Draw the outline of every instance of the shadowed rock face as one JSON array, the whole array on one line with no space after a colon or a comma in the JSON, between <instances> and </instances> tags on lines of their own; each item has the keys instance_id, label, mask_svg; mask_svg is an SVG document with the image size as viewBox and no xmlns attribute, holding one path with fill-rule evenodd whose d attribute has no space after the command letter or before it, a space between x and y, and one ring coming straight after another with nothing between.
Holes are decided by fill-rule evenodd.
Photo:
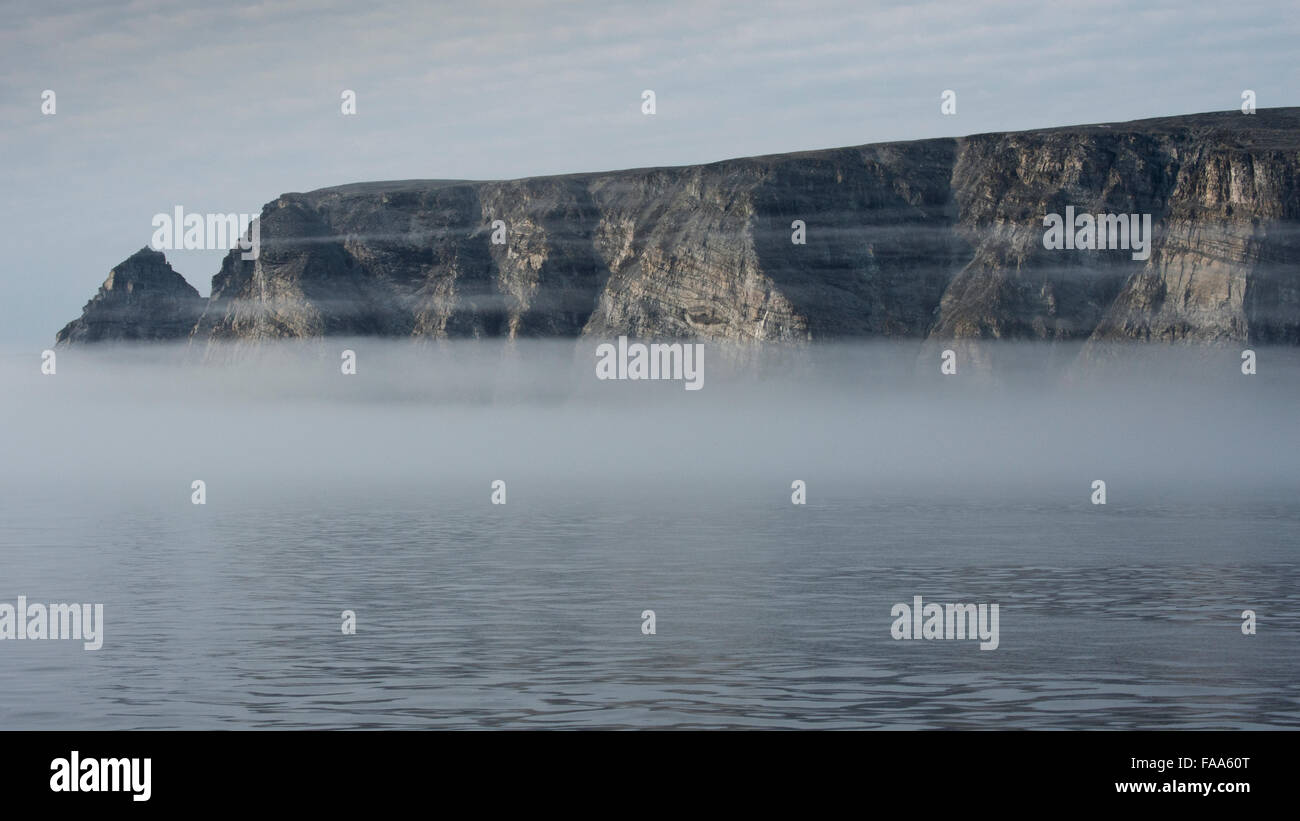
<instances>
[{"instance_id":1,"label":"shadowed rock face","mask_svg":"<svg viewBox=\"0 0 1300 821\"><path fill-rule=\"evenodd\" d=\"M60 333L60 341L191 336L196 342L346 335L435 338L446 337L632 336L746 342L863 338L1197 341L1300 344L1300 109L1268 109L1249 116L1235 112L879 145L740 159L710 164L492 182L424 181L365 183L281 196L261 213L261 254L255 262L228 255L199 318L190 315L196 296L175 288L172 300L113 302L103 288L83 317ZM1043 218L1068 206L1080 213L1151 214L1154 233L1149 260L1134 260L1129 250L1070 251L1045 249ZM791 243L794 220L806 224L806 244ZM492 243L494 220L506 224L505 244Z\"/></svg>"},{"instance_id":2,"label":"shadowed rock face","mask_svg":"<svg viewBox=\"0 0 1300 821\"><path fill-rule=\"evenodd\" d=\"M145 247L112 269L96 295L87 303L80 318L67 324L56 336L57 343L74 343L104 341L142 341L183 339L189 336L202 312L206 301L167 263L163 254Z\"/></svg>"}]
</instances>

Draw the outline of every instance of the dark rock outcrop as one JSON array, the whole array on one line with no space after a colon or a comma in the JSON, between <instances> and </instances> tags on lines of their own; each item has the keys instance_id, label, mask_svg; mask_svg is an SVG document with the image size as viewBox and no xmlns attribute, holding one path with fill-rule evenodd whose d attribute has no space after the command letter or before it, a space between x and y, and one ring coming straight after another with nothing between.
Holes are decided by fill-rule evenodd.
<instances>
[{"instance_id":1,"label":"dark rock outcrop","mask_svg":"<svg viewBox=\"0 0 1300 821\"><path fill-rule=\"evenodd\" d=\"M104 289L73 328L102 327L100 334L62 332L59 339L165 338L187 322L194 342L344 335L423 337L631 336L749 342L881 337L947 340L1300 342L1300 109L1267 109L1250 116L1235 112L867 146L732 160L705 165L485 182L435 180L356 184L281 196L261 212L261 254L255 262L228 255L200 319L192 320L193 296L140 304L97 326L90 309L106 301ZM1045 249L1043 218L1068 206L1082 213L1150 214L1154 233L1149 259L1134 259L1128 250L1069 251ZM806 224L806 245L790 241L796 219ZM496 219L505 224L505 243L492 243Z\"/></svg>"},{"instance_id":2,"label":"dark rock outcrop","mask_svg":"<svg viewBox=\"0 0 1300 821\"><path fill-rule=\"evenodd\" d=\"M85 306L81 317L67 324L56 336L56 343L74 343L112 341L153 341L183 339L189 336L202 313L206 302L192 286L168 264L163 253L145 247L113 268L97 293Z\"/></svg>"}]
</instances>

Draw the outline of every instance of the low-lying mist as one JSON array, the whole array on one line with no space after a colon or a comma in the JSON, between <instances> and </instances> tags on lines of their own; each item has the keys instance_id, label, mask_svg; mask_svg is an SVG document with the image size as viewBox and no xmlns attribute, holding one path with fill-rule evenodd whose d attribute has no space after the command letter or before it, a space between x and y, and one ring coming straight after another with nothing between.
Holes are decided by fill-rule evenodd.
<instances>
[{"instance_id":1,"label":"low-lying mist","mask_svg":"<svg viewBox=\"0 0 1300 821\"><path fill-rule=\"evenodd\" d=\"M504 479L517 499L596 493L621 499L650 487L701 504L754 496L788 504L792 480L807 482L810 505L846 495L983 498L997 493L1053 503L1087 504L1093 480L1107 481L1111 505L1184 499L1293 499L1300 484L1295 409L1300 393L1300 353L1291 348L1255 350L1256 374L1243 374L1240 348L1126 346L1104 352L1067 345L1005 343L955 348L955 374L941 374L942 346L891 343L755 349L704 344L701 389L686 391L683 380L596 379L596 342L548 341L407 343L363 338L205 350L176 346L60 348L54 374L42 374L40 352L10 349L3 354L0 449L5 466L1 488L11 502L27 493L70 493L85 503L159 505L188 500L191 480L205 480L211 504L330 492L388 493L486 504L491 480ZM343 374L344 351L355 353L355 374Z\"/></svg>"}]
</instances>

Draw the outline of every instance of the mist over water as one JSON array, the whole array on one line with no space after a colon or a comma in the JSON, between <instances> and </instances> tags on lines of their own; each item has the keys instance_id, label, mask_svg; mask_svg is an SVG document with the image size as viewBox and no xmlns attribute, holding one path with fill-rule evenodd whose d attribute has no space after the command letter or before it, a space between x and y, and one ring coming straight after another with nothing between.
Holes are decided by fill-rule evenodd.
<instances>
[{"instance_id":1,"label":"mist over water","mask_svg":"<svg viewBox=\"0 0 1300 821\"><path fill-rule=\"evenodd\" d=\"M394 342L333 339L201 352L181 346L58 349L57 375L41 375L39 350L0 352L0 601L103 602L105 646L87 653L74 641L0 641L0 725L7 728L563 726L962 727L1300 727L1300 514L1295 411L1300 394L1300 353L1257 347L1258 374L1242 375L1239 349L1126 346L1108 351L1039 344L958 348L958 374L941 376L937 347L879 343L750 351L705 344L702 390L686 391L682 381L597 381L593 342ZM1000 648L983 653L973 641L893 641L889 608L918 594L937 602L999 602ZM340 634L340 611L357 612L357 635ZM1244 609L1258 612L1258 635L1241 634ZM657 634L641 634L642 610L656 610ZM356 351L357 374L340 373L342 350ZM791 504L792 481L807 482L807 505ZM206 482L206 505L191 505L192 481ZM507 504L490 504L495 479L507 483ZM1096 479L1106 481L1107 504L1089 502Z\"/></svg>"}]
</instances>

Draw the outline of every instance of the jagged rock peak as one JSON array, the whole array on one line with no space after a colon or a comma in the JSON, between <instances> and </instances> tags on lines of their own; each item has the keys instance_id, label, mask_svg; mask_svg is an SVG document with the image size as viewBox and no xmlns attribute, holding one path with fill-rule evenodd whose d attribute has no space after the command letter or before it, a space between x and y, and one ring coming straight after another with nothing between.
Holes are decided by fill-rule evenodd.
<instances>
[{"instance_id":1,"label":"jagged rock peak","mask_svg":"<svg viewBox=\"0 0 1300 821\"><path fill-rule=\"evenodd\" d=\"M186 338L202 313L206 301L167 261L163 253L144 247L113 268L93 298L84 306L82 315L57 333L56 342L60 344L108 341L147 341Z\"/></svg>"}]
</instances>

